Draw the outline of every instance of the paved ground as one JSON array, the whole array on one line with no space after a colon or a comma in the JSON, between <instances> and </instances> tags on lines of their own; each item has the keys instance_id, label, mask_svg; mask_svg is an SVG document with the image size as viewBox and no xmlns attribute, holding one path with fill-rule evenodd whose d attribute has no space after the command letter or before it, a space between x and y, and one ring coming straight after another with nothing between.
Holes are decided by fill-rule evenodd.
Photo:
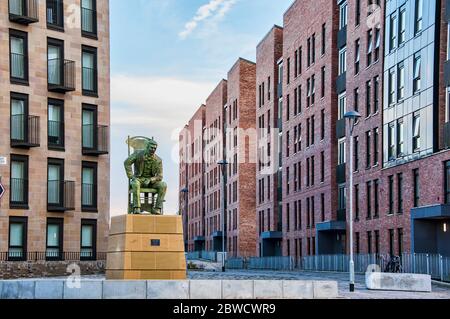
<instances>
[{"instance_id":1,"label":"paved ground","mask_svg":"<svg viewBox=\"0 0 450 319\"><path fill-rule=\"evenodd\" d=\"M258 280L333 280L338 281L340 296L345 299L450 299L450 288L433 285L433 293L392 292L390 291L370 291L365 288L365 279L363 275L356 275L356 292L351 294L348 290L348 274L340 273L329 273L307 272L293 271L295 272L265 271L255 271L239 270L233 271L229 270L225 273L217 272L211 272L191 271L188 273L189 279L196 280L206 279L207 280L220 279L243 280L245 279Z\"/></svg>"}]
</instances>

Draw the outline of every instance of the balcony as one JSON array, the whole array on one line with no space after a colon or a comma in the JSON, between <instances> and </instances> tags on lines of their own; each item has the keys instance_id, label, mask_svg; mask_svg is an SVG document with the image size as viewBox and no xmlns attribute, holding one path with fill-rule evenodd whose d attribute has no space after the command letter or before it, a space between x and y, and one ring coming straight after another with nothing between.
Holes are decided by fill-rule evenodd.
<instances>
[{"instance_id":1,"label":"balcony","mask_svg":"<svg viewBox=\"0 0 450 319\"><path fill-rule=\"evenodd\" d=\"M11 147L28 149L34 147L40 147L40 118L37 116L29 116L21 114L22 115L15 115L11 116L11 129L10 133L11 139Z\"/></svg>"},{"instance_id":2,"label":"balcony","mask_svg":"<svg viewBox=\"0 0 450 319\"><path fill-rule=\"evenodd\" d=\"M338 120L336 124L336 138L339 139L340 139L346 136L346 122L345 118L341 118L343 119Z\"/></svg>"},{"instance_id":3,"label":"balcony","mask_svg":"<svg viewBox=\"0 0 450 319\"><path fill-rule=\"evenodd\" d=\"M38 22L39 20L39 0L9 0L9 21L25 25Z\"/></svg>"},{"instance_id":4,"label":"balcony","mask_svg":"<svg viewBox=\"0 0 450 319\"><path fill-rule=\"evenodd\" d=\"M60 212L71 211L75 210L75 182L71 181L56 181L48 181L48 193L47 208L49 212Z\"/></svg>"},{"instance_id":5,"label":"balcony","mask_svg":"<svg viewBox=\"0 0 450 319\"><path fill-rule=\"evenodd\" d=\"M105 155L109 153L109 145L108 141L109 133L109 127L102 125L97 126L93 125L83 125L83 147L82 151L83 155L94 156Z\"/></svg>"},{"instance_id":6,"label":"balcony","mask_svg":"<svg viewBox=\"0 0 450 319\"><path fill-rule=\"evenodd\" d=\"M74 61L59 59L52 59L48 61L48 90L52 92L61 93L63 94L71 91L75 91L75 63Z\"/></svg>"},{"instance_id":7,"label":"balcony","mask_svg":"<svg viewBox=\"0 0 450 319\"><path fill-rule=\"evenodd\" d=\"M450 122L448 122L444 124L443 133L443 147L447 149L450 148Z\"/></svg>"},{"instance_id":8,"label":"balcony","mask_svg":"<svg viewBox=\"0 0 450 319\"><path fill-rule=\"evenodd\" d=\"M345 183L346 181L346 164L344 163L345 164L338 165L336 169L336 182L339 184Z\"/></svg>"}]
</instances>

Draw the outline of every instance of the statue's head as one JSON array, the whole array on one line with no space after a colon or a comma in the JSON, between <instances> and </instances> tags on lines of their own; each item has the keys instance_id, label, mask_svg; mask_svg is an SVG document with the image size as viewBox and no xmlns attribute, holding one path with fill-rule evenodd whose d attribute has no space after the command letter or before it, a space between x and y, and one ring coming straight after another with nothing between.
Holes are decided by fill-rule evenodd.
<instances>
[{"instance_id":1,"label":"statue's head","mask_svg":"<svg viewBox=\"0 0 450 319\"><path fill-rule=\"evenodd\" d=\"M150 139L147 144L145 149L145 153L149 155L154 155L157 149L158 145L156 141L152 139Z\"/></svg>"}]
</instances>

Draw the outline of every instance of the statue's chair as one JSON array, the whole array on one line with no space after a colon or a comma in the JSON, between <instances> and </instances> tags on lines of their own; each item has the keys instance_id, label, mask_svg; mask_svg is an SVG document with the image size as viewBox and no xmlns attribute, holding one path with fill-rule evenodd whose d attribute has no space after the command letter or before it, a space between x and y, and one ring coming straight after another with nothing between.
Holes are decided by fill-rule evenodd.
<instances>
[{"instance_id":1,"label":"statue's chair","mask_svg":"<svg viewBox=\"0 0 450 319\"><path fill-rule=\"evenodd\" d=\"M157 195L157 190L153 188L145 188L141 187L140 191L141 211L151 212L154 207L156 203ZM127 142L128 146L128 154L131 155L131 149L133 149L133 152L141 151L145 149L145 146L149 138L137 136L139 137L128 138ZM128 213L131 214L134 212L133 193L132 186L129 181L128 200Z\"/></svg>"}]
</instances>

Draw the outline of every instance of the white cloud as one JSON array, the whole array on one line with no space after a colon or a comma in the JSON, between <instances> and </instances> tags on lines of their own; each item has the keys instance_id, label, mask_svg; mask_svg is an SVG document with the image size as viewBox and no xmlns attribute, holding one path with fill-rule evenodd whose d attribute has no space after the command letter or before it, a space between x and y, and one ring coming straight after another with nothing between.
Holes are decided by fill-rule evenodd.
<instances>
[{"instance_id":1,"label":"white cloud","mask_svg":"<svg viewBox=\"0 0 450 319\"><path fill-rule=\"evenodd\" d=\"M221 19L223 19L237 1L238 0L210 0L210 2L200 7L197 11L195 16L190 21L186 23L184 29L179 34L179 38L183 39L187 38L199 25L202 21L209 20L213 21L213 24L217 24Z\"/></svg>"}]
</instances>

